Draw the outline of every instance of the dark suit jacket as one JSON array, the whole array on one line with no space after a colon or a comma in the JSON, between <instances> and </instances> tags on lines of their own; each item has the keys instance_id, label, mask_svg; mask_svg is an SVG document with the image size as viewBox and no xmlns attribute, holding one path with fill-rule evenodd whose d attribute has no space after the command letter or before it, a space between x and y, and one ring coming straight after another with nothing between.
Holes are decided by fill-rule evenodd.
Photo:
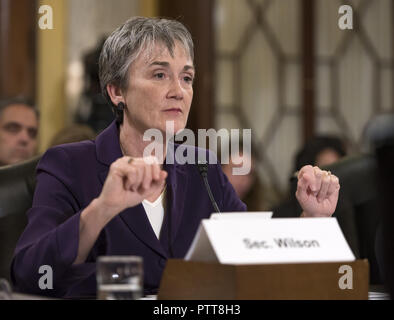
<instances>
[{"instance_id":1,"label":"dark suit jacket","mask_svg":"<svg viewBox=\"0 0 394 320\"><path fill-rule=\"evenodd\" d=\"M96 296L96 258L102 255L135 255L142 256L144 260L144 280L145 294L156 293L167 258L183 258L193 239L201 220L207 218L214 211L196 165L165 164L164 169L168 172L167 185L167 206L159 241L156 236L141 204L125 210L108 223L99 236L85 263L78 265L72 265L77 255L79 235L79 224L81 211L95 198L99 196L111 163L122 156L117 125L114 121L110 126L101 133L95 141L87 141L59 146L49 149L42 158L37 168L37 184L32 207L28 212L28 224L17 244L11 269L11 277L18 291L34 294L67 297ZM247 208L240 200L218 164L209 164L208 179L214 196L221 211L243 211ZM53 270L53 289L41 290L38 285L40 277L39 268L43 265L50 265Z\"/></svg>"}]
</instances>

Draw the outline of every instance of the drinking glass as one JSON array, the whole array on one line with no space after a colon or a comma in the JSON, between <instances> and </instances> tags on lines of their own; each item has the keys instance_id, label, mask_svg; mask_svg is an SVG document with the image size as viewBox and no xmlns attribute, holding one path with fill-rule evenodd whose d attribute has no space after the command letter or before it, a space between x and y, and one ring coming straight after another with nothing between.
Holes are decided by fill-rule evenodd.
<instances>
[{"instance_id":1,"label":"drinking glass","mask_svg":"<svg viewBox=\"0 0 394 320\"><path fill-rule=\"evenodd\" d=\"M136 256L102 256L98 258L97 267L97 280L98 300L134 300L142 298L143 292L143 261L142 257Z\"/></svg>"},{"instance_id":2,"label":"drinking glass","mask_svg":"<svg viewBox=\"0 0 394 320\"><path fill-rule=\"evenodd\" d=\"M0 300L12 300L12 289L9 283L6 279L0 278Z\"/></svg>"}]
</instances>

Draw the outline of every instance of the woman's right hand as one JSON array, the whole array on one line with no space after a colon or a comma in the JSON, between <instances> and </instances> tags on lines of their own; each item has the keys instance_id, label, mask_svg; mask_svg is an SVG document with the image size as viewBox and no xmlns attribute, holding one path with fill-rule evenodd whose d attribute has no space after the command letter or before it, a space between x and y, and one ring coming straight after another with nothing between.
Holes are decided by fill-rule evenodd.
<instances>
[{"instance_id":1,"label":"woman's right hand","mask_svg":"<svg viewBox=\"0 0 394 320\"><path fill-rule=\"evenodd\" d=\"M164 187L167 174L167 172L161 169L159 164L157 158L153 157L141 158L133 158L126 156L116 161L111 165L101 193L97 200L97 202L101 207L105 213L107 220L111 219L125 209L139 204L144 200L155 194L159 195Z\"/></svg>"}]
</instances>

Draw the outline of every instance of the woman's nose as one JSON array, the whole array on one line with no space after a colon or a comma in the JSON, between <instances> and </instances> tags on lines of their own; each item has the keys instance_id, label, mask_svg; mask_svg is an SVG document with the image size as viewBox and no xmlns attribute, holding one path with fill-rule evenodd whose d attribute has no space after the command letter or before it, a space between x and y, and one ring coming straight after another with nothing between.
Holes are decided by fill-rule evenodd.
<instances>
[{"instance_id":1,"label":"woman's nose","mask_svg":"<svg viewBox=\"0 0 394 320\"><path fill-rule=\"evenodd\" d=\"M177 100L182 100L183 98L183 90L181 86L180 82L178 79L174 79L171 81L170 88L168 93L168 97L171 98L173 98Z\"/></svg>"}]
</instances>

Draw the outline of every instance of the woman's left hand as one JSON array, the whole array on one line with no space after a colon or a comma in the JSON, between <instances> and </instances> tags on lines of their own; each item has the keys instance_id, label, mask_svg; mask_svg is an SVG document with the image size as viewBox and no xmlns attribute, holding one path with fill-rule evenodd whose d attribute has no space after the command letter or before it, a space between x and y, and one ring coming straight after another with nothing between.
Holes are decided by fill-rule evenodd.
<instances>
[{"instance_id":1,"label":"woman's left hand","mask_svg":"<svg viewBox=\"0 0 394 320\"><path fill-rule=\"evenodd\" d=\"M338 178L329 172L321 170L320 168L308 165L303 167L298 174L298 182L296 194L297 199L303 209L303 217L330 217L335 211L338 200L340 186Z\"/></svg>"}]
</instances>

